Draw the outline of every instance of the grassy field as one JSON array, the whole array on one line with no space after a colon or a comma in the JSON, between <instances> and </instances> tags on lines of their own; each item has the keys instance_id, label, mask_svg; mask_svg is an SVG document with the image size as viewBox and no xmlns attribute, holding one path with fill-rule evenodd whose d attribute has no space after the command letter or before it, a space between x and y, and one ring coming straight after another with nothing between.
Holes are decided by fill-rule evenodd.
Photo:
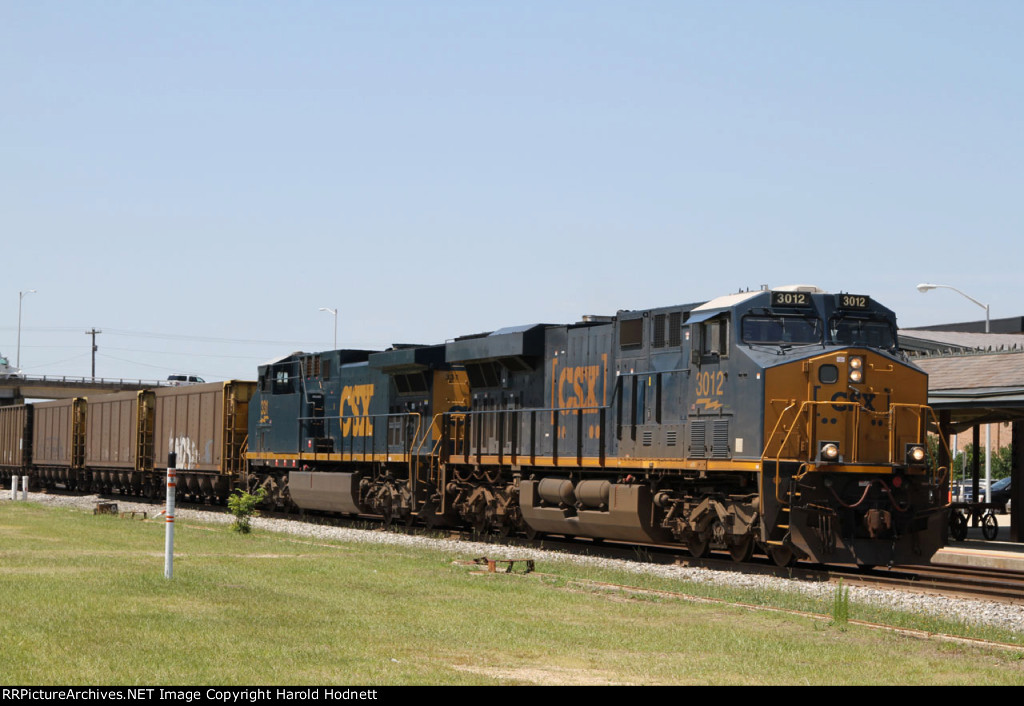
<instances>
[{"instance_id":1,"label":"grassy field","mask_svg":"<svg viewBox=\"0 0 1024 706\"><path fill-rule=\"evenodd\" d=\"M542 564L529 576L480 575L452 561L471 557L381 545L316 542L262 531L243 537L222 526L178 523L174 580L163 579L163 525L27 504L0 502L0 588L5 614L0 623L0 683L9 684L203 684L376 684L1024 684L1024 651L978 648L740 608L579 588L574 579L586 578L686 591L689 585L593 570L561 562ZM757 602L809 600L734 592L736 599ZM492 556L514 556L514 550L497 548ZM914 624L912 615L893 619Z\"/></svg>"}]
</instances>

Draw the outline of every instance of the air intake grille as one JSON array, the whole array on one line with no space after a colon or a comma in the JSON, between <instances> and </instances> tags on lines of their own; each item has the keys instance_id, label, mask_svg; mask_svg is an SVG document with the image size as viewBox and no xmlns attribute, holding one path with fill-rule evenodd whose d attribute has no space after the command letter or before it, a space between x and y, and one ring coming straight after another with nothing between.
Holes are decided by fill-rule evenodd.
<instances>
[{"instance_id":1,"label":"air intake grille","mask_svg":"<svg viewBox=\"0 0 1024 706\"><path fill-rule=\"evenodd\" d=\"M689 456L693 458L705 458L706 454L705 443L705 422L692 422L690 428L690 441Z\"/></svg>"},{"instance_id":2,"label":"air intake grille","mask_svg":"<svg viewBox=\"0 0 1024 706\"><path fill-rule=\"evenodd\" d=\"M730 457L729 441L729 420L716 420L712 422L712 458L720 459Z\"/></svg>"}]
</instances>

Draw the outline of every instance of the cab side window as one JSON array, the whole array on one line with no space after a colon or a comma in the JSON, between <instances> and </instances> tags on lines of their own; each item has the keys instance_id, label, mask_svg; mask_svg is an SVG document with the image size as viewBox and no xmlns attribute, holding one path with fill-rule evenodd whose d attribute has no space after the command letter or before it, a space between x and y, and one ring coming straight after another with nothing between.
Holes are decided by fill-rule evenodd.
<instances>
[{"instance_id":1,"label":"cab side window","mask_svg":"<svg viewBox=\"0 0 1024 706\"><path fill-rule=\"evenodd\" d=\"M719 359L728 356L730 341L730 320L726 314L706 321L692 324L691 329L692 346L691 359L697 365L708 362L715 362Z\"/></svg>"}]
</instances>

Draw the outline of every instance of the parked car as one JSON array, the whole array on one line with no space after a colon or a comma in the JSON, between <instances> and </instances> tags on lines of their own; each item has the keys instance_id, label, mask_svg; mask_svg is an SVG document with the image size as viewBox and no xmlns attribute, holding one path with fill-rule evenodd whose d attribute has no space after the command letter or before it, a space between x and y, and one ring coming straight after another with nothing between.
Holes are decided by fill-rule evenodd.
<instances>
[{"instance_id":1,"label":"parked car","mask_svg":"<svg viewBox=\"0 0 1024 706\"><path fill-rule=\"evenodd\" d=\"M1006 477L994 482L991 489L991 502L997 504L1005 504L1009 502L1011 490L1011 477Z\"/></svg>"},{"instance_id":2,"label":"parked car","mask_svg":"<svg viewBox=\"0 0 1024 706\"><path fill-rule=\"evenodd\" d=\"M178 374L168 375L167 381L169 386L178 386L205 383L205 380L195 375Z\"/></svg>"},{"instance_id":3,"label":"parked car","mask_svg":"<svg viewBox=\"0 0 1024 706\"><path fill-rule=\"evenodd\" d=\"M953 502L969 503L974 502L973 481L969 480L965 482L961 481L955 481L952 488L952 498ZM986 488L983 479L979 484L979 492L980 498L977 502L985 502L986 492Z\"/></svg>"}]
</instances>

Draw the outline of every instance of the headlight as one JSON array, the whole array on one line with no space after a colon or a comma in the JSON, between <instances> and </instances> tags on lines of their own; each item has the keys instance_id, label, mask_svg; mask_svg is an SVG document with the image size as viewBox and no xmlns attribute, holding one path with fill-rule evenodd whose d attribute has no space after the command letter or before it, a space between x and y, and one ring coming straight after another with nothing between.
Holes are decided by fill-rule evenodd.
<instances>
[{"instance_id":1,"label":"headlight","mask_svg":"<svg viewBox=\"0 0 1024 706\"><path fill-rule=\"evenodd\" d=\"M824 441L819 443L819 453L818 455L819 461L828 462L833 462L839 459L839 446L838 442Z\"/></svg>"},{"instance_id":2,"label":"headlight","mask_svg":"<svg viewBox=\"0 0 1024 706\"><path fill-rule=\"evenodd\" d=\"M863 382L864 374L864 358L860 356L851 356L849 360L849 372L848 374L850 383L859 383Z\"/></svg>"},{"instance_id":3,"label":"headlight","mask_svg":"<svg viewBox=\"0 0 1024 706\"><path fill-rule=\"evenodd\" d=\"M927 454L926 448L920 444L906 444L905 458L907 465L922 465L926 462Z\"/></svg>"}]
</instances>

